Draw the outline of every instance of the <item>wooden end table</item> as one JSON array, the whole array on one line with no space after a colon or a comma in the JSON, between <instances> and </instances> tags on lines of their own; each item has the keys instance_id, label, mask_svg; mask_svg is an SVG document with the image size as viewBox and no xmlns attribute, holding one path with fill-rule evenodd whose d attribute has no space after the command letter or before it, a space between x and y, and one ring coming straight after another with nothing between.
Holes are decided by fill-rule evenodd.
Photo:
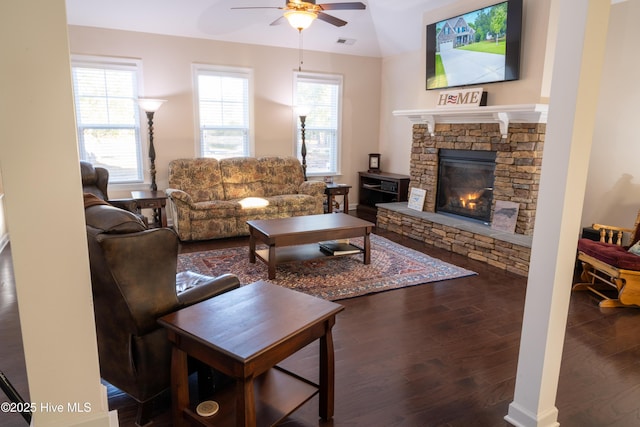
<instances>
[{"instance_id":1,"label":"wooden end table","mask_svg":"<svg viewBox=\"0 0 640 427\"><path fill-rule=\"evenodd\" d=\"M333 207L334 201L336 196L342 195L344 199L344 207L343 212L348 214L349 207L349 203L348 198L349 190L352 186L345 184L327 184L325 189L325 193L327 196L327 209L326 213L333 213Z\"/></svg>"},{"instance_id":2,"label":"wooden end table","mask_svg":"<svg viewBox=\"0 0 640 427\"><path fill-rule=\"evenodd\" d=\"M186 426L193 422L202 425L229 426L273 426L319 392L319 416L326 420L332 418L334 411L334 376L335 368L332 330L336 314L345 308L338 304L265 282L260 281L239 288L162 317L158 322L167 329L169 339L173 344L171 374L172 378L173 426ZM188 378L187 354L237 380L235 387L218 391L211 397L220 404L219 413L210 417L200 417L195 410L196 404L190 402ZM320 340L319 385L275 365L283 360L318 339Z\"/></svg>"},{"instance_id":3,"label":"wooden end table","mask_svg":"<svg viewBox=\"0 0 640 427\"><path fill-rule=\"evenodd\" d=\"M166 194L162 191L132 191L131 193L132 197L137 203L138 210L145 209L153 209L153 226L158 227L167 227L166 206Z\"/></svg>"}]
</instances>

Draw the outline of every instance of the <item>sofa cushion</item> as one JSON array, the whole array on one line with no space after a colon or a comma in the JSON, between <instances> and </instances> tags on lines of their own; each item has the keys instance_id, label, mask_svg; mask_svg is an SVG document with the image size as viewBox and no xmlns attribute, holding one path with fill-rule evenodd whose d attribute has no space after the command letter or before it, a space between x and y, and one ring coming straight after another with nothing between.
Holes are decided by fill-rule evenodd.
<instances>
[{"instance_id":1,"label":"sofa cushion","mask_svg":"<svg viewBox=\"0 0 640 427\"><path fill-rule=\"evenodd\" d=\"M220 167L226 200L240 199L250 197L260 197L264 196L264 190L262 181L263 177L258 167L258 159L249 157L237 157L235 158L229 158L220 160Z\"/></svg>"},{"instance_id":2,"label":"sofa cushion","mask_svg":"<svg viewBox=\"0 0 640 427\"><path fill-rule=\"evenodd\" d=\"M277 206L280 213L284 213L289 212L294 213L306 212L309 214L314 214L318 213L316 210L316 204L322 205L321 203L311 196L302 194L292 194L288 195L281 195L269 197L267 199L272 206Z\"/></svg>"},{"instance_id":3,"label":"sofa cushion","mask_svg":"<svg viewBox=\"0 0 640 427\"><path fill-rule=\"evenodd\" d=\"M204 219L213 219L227 217L234 217L238 215L241 207L236 201L215 200L213 201L206 201L193 204L193 208L190 212L190 218L199 220Z\"/></svg>"},{"instance_id":4,"label":"sofa cushion","mask_svg":"<svg viewBox=\"0 0 640 427\"><path fill-rule=\"evenodd\" d=\"M301 185L304 181L303 171L299 160L294 157L263 157L258 159L260 172L263 177L264 196L270 196L288 194L297 194Z\"/></svg>"},{"instance_id":5,"label":"sofa cushion","mask_svg":"<svg viewBox=\"0 0 640 427\"><path fill-rule=\"evenodd\" d=\"M640 271L640 256L628 252L626 247L616 245L597 241L593 241L589 239L583 238L578 240L578 250L581 251L590 256L617 268L628 270L635 270Z\"/></svg>"},{"instance_id":6,"label":"sofa cushion","mask_svg":"<svg viewBox=\"0 0 640 427\"><path fill-rule=\"evenodd\" d=\"M224 200L224 190L222 184L222 178L218 160L213 158L198 158L196 159L180 159L174 160L169 163L169 187L179 189L189 194L194 202L199 202L213 200Z\"/></svg>"},{"instance_id":7,"label":"sofa cushion","mask_svg":"<svg viewBox=\"0 0 640 427\"><path fill-rule=\"evenodd\" d=\"M233 201L241 207L237 212L237 216L249 219L266 219L265 215L269 216L277 214L279 211L279 207L272 203L270 199L266 198L252 198L255 200L250 200L250 203L246 203L250 198L246 198ZM256 201L260 201L265 203L253 203Z\"/></svg>"}]
</instances>

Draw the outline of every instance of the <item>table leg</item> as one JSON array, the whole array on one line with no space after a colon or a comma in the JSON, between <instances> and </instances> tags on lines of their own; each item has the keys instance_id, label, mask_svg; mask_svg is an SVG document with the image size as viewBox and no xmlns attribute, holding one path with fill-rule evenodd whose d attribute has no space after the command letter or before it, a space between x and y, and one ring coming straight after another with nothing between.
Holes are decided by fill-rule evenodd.
<instances>
[{"instance_id":1,"label":"table leg","mask_svg":"<svg viewBox=\"0 0 640 427\"><path fill-rule=\"evenodd\" d=\"M249 262L251 263L255 263L256 261L256 256L255 252L256 248L256 239L254 235L253 230L250 230L249 251Z\"/></svg>"},{"instance_id":2,"label":"table leg","mask_svg":"<svg viewBox=\"0 0 640 427\"><path fill-rule=\"evenodd\" d=\"M348 190L347 190L344 195L344 207L343 212L346 214L348 214L349 210L348 193Z\"/></svg>"},{"instance_id":3,"label":"table leg","mask_svg":"<svg viewBox=\"0 0 640 427\"><path fill-rule=\"evenodd\" d=\"M256 425L256 418L255 405L254 392L253 377L242 379L238 379L236 383L236 426L243 426L252 427Z\"/></svg>"},{"instance_id":4,"label":"table leg","mask_svg":"<svg viewBox=\"0 0 640 427\"><path fill-rule=\"evenodd\" d=\"M163 227L161 220L159 209L160 208L153 208L152 211L152 218L153 226L156 227L160 228Z\"/></svg>"},{"instance_id":5,"label":"table leg","mask_svg":"<svg viewBox=\"0 0 640 427\"><path fill-rule=\"evenodd\" d=\"M160 209L159 207L160 221L161 227L166 228L167 226L167 220L166 211L166 207L161 207Z\"/></svg>"},{"instance_id":6,"label":"table leg","mask_svg":"<svg viewBox=\"0 0 640 427\"><path fill-rule=\"evenodd\" d=\"M332 328L335 321L335 317L331 317L327 322L325 335L320 338L320 365L319 370L320 374L319 383L320 381L319 400L319 415L322 419L327 420L332 419L334 412L334 392L335 366L334 349L332 337Z\"/></svg>"},{"instance_id":7,"label":"table leg","mask_svg":"<svg viewBox=\"0 0 640 427\"><path fill-rule=\"evenodd\" d=\"M189 425L183 417L184 409L188 407L189 403L189 390L187 358L187 353L174 346L172 349L171 370L172 405L173 426L177 427L186 427Z\"/></svg>"},{"instance_id":8,"label":"table leg","mask_svg":"<svg viewBox=\"0 0 640 427\"><path fill-rule=\"evenodd\" d=\"M334 195L331 193L327 195L327 209L326 213L333 213Z\"/></svg>"},{"instance_id":9,"label":"table leg","mask_svg":"<svg viewBox=\"0 0 640 427\"><path fill-rule=\"evenodd\" d=\"M369 265L371 262L371 251L370 236L370 232L366 231L364 238L364 254L363 256L365 265Z\"/></svg>"},{"instance_id":10,"label":"table leg","mask_svg":"<svg viewBox=\"0 0 640 427\"><path fill-rule=\"evenodd\" d=\"M269 251L268 258L269 256L268 265L268 278L271 279L275 279L276 275L276 257L275 244L274 246L273 244L269 246Z\"/></svg>"}]
</instances>

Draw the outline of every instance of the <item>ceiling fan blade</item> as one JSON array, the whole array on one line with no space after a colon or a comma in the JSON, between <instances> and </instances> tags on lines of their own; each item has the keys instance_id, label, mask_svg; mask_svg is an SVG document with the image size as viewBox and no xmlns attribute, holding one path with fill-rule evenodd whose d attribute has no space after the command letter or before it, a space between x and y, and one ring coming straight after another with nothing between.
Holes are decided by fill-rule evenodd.
<instances>
[{"instance_id":1,"label":"ceiling fan blade","mask_svg":"<svg viewBox=\"0 0 640 427\"><path fill-rule=\"evenodd\" d=\"M284 16L280 16L280 17L273 21L270 25L270 26L274 26L282 24L285 20L285 18Z\"/></svg>"},{"instance_id":2,"label":"ceiling fan blade","mask_svg":"<svg viewBox=\"0 0 640 427\"><path fill-rule=\"evenodd\" d=\"M279 9L281 10L285 8L280 7L231 7L230 9L268 9Z\"/></svg>"},{"instance_id":3,"label":"ceiling fan blade","mask_svg":"<svg viewBox=\"0 0 640 427\"><path fill-rule=\"evenodd\" d=\"M330 3L317 5L324 10L361 10L366 9L366 5L360 2L345 2L341 3Z\"/></svg>"},{"instance_id":4,"label":"ceiling fan blade","mask_svg":"<svg viewBox=\"0 0 640 427\"><path fill-rule=\"evenodd\" d=\"M345 21L336 17L326 14L322 12L318 12L317 14L317 18L335 26L340 27L341 27L347 24L347 21Z\"/></svg>"}]
</instances>

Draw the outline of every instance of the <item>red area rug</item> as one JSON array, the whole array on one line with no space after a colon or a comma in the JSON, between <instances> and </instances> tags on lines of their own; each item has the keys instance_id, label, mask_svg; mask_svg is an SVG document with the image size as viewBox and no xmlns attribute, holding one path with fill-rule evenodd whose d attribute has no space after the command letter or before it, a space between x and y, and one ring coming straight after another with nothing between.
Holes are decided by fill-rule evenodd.
<instances>
[{"instance_id":1,"label":"red area rug","mask_svg":"<svg viewBox=\"0 0 640 427\"><path fill-rule=\"evenodd\" d=\"M180 254L178 258L178 271L189 270L211 276L232 273L237 275L243 285L262 280L329 300L338 300L378 292L457 278L476 274L476 273L439 260L391 241L385 238L371 234L371 265L363 265L362 255L347 256L278 265L275 279L267 280L267 266L258 259L255 264L249 264L248 247L244 247ZM362 238L349 239L356 245L362 245Z\"/></svg>"}]
</instances>

